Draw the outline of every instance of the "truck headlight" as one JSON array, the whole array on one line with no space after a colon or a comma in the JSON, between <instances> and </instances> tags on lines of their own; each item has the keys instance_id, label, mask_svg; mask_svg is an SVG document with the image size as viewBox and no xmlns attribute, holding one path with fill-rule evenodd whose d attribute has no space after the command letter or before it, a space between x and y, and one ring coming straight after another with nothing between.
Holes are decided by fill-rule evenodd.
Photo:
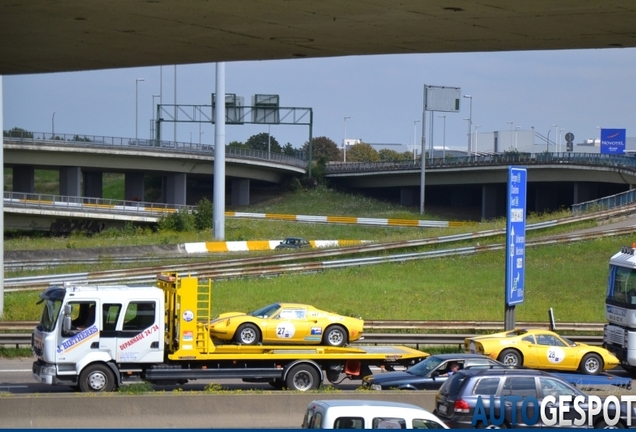
<instances>
[{"instance_id":1,"label":"truck headlight","mask_svg":"<svg viewBox=\"0 0 636 432\"><path fill-rule=\"evenodd\" d=\"M41 375L46 375L55 376L56 374L56 370L54 366L45 366L40 369Z\"/></svg>"}]
</instances>

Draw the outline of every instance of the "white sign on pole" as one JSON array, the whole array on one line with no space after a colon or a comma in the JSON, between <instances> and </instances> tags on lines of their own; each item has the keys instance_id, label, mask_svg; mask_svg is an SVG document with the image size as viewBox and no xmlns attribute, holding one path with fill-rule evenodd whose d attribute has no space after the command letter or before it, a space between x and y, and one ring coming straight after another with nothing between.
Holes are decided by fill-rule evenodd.
<instances>
[{"instance_id":1,"label":"white sign on pole","mask_svg":"<svg viewBox=\"0 0 636 432\"><path fill-rule=\"evenodd\" d=\"M425 102L424 111L431 111L454 112L459 112L460 110L461 89L456 87L432 86L425 86Z\"/></svg>"}]
</instances>

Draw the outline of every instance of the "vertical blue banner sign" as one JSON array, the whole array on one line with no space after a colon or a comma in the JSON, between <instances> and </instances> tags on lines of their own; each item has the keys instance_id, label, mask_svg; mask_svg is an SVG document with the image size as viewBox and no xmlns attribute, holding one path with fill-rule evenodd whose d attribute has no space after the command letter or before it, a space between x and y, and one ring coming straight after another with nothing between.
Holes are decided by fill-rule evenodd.
<instances>
[{"instance_id":1,"label":"vertical blue banner sign","mask_svg":"<svg viewBox=\"0 0 636 432\"><path fill-rule=\"evenodd\" d=\"M506 305L511 306L523 303L524 299L525 240L526 210L526 197L527 171L525 167L514 167L510 166L508 173L508 180L506 242Z\"/></svg>"},{"instance_id":2,"label":"vertical blue banner sign","mask_svg":"<svg viewBox=\"0 0 636 432\"><path fill-rule=\"evenodd\" d=\"M626 143L626 129L601 129L601 137L600 148L601 154L624 154Z\"/></svg>"}]
</instances>

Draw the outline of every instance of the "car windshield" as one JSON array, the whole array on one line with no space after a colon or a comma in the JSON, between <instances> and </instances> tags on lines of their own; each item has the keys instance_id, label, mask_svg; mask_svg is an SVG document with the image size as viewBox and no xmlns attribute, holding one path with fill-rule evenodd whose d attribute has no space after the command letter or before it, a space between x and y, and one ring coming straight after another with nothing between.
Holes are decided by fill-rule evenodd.
<instances>
[{"instance_id":1,"label":"car windshield","mask_svg":"<svg viewBox=\"0 0 636 432\"><path fill-rule=\"evenodd\" d=\"M430 356L424 360L409 368L408 368L407 372L415 375L424 376L428 375L431 371L435 369L442 363L442 359L434 356Z\"/></svg>"},{"instance_id":2,"label":"car windshield","mask_svg":"<svg viewBox=\"0 0 636 432\"><path fill-rule=\"evenodd\" d=\"M251 312L248 312L247 315L262 318L268 318L275 314L280 308L280 304L274 303L276 304L271 304L264 307Z\"/></svg>"}]
</instances>

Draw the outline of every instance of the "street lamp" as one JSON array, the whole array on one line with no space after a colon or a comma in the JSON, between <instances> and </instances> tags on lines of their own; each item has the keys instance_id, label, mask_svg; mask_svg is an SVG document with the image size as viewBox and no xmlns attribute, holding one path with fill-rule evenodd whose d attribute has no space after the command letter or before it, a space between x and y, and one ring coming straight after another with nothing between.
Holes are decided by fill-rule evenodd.
<instances>
[{"instance_id":1,"label":"street lamp","mask_svg":"<svg viewBox=\"0 0 636 432\"><path fill-rule=\"evenodd\" d=\"M344 130L343 149L343 153L344 157L343 161L346 162L346 138L347 134L346 129L346 125L347 119L352 118L349 116L345 116L344 119Z\"/></svg>"},{"instance_id":2,"label":"street lamp","mask_svg":"<svg viewBox=\"0 0 636 432\"><path fill-rule=\"evenodd\" d=\"M414 164L416 161L416 134L417 136L416 129L416 124L420 122L420 120L416 120L414 121L414 125L413 148L413 158Z\"/></svg>"},{"instance_id":3,"label":"street lamp","mask_svg":"<svg viewBox=\"0 0 636 432\"><path fill-rule=\"evenodd\" d=\"M558 125L556 124L552 124L552 128L553 126L555 129L555 152L558 152L558 146L559 142L558 137Z\"/></svg>"},{"instance_id":4,"label":"street lamp","mask_svg":"<svg viewBox=\"0 0 636 432\"><path fill-rule=\"evenodd\" d=\"M468 151L467 153L469 156L472 148L471 142L472 133L472 95L463 95L464 98L468 98L470 101L470 106L468 122Z\"/></svg>"},{"instance_id":5,"label":"street lamp","mask_svg":"<svg viewBox=\"0 0 636 432\"><path fill-rule=\"evenodd\" d=\"M478 128L482 125L476 125L475 128L475 138L474 153L475 158L477 155L477 150L478 132Z\"/></svg>"},{"instance_id":6,"label":"street lamp","mask_svg":"<svg viewBox=\"0 0 636 432\"><path fill-rule=\"evenodd\" d=\"M155 105L155 98L157 98L161 96L162 95L154 95L153 93L152 97L152 101L151 112L152 116L151 129L151 139L155 138L157 138L152 135L154 135L155 127L155 112L156 114Z\"/></svg>"},{"instance_id":7,"label":"street lamp","mask_svg":"<svg viewBox=\"0 0 636 432\"><path fill-rule=\"evenodd\" d=\"M549 153L549 137L551 130L552 129L550 129L547 134L546 145L546 153Z\"/></svg>"},{"instance_id":8,"label":"street lamp","mask_svg":"<svg viewBox=\"0 0 636 432\"><path fill-rule=\"evenodd\" d=\"M515 150L518 150L518 130L522 127L518 126L515 126Z\"/></svg>"},{"instance_id":9,"label":"street lamp","mask_svg":"<svg viewBox=\"0 0 636 432\"><path fill-rule=\"evenodd\" d=\"M513 121L507 121L506 123L510 125L509 145L509 148L512 148L512 144L513 126Z\"/></svg>"},{"instance_id":10,"label":"street lamp","mask_svg":"<svg viewBox=\"0 0 636 432\"><path fill-rule=\"evenodd\" d=\"M54 129L54 122L55 112L53 112L52 117L52 140L56 139L55 138Z\"/></svg>"},{"instance_id":11,"label":"street lamp","mask_svg":"<svg viewBox=\"0 0 636 432\"><path fill-rule=\"evenodd\" d=\"M566 129L559 129L559 152L563 151L562 150L561 148L563 140L563 139L562 135L565 130Z\"/></svg>"},{"instance_id":12,"label":"street lamp","mask_svg":"<svg viewBox=\"0 0 636 432\"><path fill-rule=\"evenodd\" d=\"M446 115L440 115L437 117L443 118L443 160L445 160L445 131Z\"/></svg>"},{"instance_id":13,"label":"street lamp","mask_svg":"<svg viewBox=\"0 0 636 432\"><path fill-rule=\"evenodd\" d=\"M136 120L135 129L135 144L138 144L138 82L142 81L146 81L145 80L144 78L137 78L136 81L136 101L135 116Z\"/></svg>"}]
</instances>

